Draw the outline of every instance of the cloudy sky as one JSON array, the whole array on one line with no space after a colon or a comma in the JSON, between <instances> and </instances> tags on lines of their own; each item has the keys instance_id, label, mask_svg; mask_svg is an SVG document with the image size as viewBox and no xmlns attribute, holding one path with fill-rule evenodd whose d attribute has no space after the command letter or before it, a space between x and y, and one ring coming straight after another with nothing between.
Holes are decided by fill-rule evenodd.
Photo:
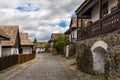
<instances>
[{"instance_id":1,"label":"cloudy sky","mask_svg":"<svg viewBox=\"0 0 120 80\"><path fill-rule=\"evenodd\" d=\"M29 35L30 39L34 39L36 37L38 41L44 41L49 40L52 33L62 33L66 30L68 29L70 22L71 17L76 15L75 14L74 11L77 9L84 0L0 0L0 25L19 25L20 31L21 32L27 32Z\"/></svg>"}]
</instances>

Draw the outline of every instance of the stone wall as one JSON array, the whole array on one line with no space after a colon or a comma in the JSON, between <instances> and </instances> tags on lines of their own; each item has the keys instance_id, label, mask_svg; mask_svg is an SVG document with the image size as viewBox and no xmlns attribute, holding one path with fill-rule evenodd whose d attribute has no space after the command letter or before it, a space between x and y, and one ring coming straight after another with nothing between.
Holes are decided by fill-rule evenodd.
<instances>
[{"instance_id":1,"label":"stone wall","mask_svg":"<svg viewBox=\"0 0 120 80\"><path fill-rule=\"evenodd\" d=\"M92 64L93 65L92 61L93 63L92 59L93 61L92 56L90 51L90 47L83 43L82 43L78 45L77 43L77 54L78 52L76 60L77 61L77 65L78 69L84 72L89 73L93 73L93 69L92 66L93 68Z\"/></svg>"},{"instance_id":2,"label":"stone wall","mask_svg":"<svg viewBox=\"0 0 120 80\"><path fill-rule=\"evenodd\" d=\"M90 49L95 42L99 41L103 41L107 43L108 44L108 48L105 55L105 72L106 76L109 76L110 78L109 80L111 79L112 80L112 79L115 80L118 78L120 79L120 30L116 31L115 31L111 33L104 34L97 36L86 39L79 41L77 41L76 47L77 59L76 57L78 69L80 69L82 71L93 74L94 73L93 68L93 62L91 49Z\"/></svg>"},{"instance_id":3,"label":"stone wall","mask_svg":"<svg viewBox=\"0 0 120 80\"><path fill-rule=\"evenodd\" d=\"M75 44L70 44L69 47L69 56L71 56L75 55L76 51L75 53L76 49Z\"/></svg>"},{"instance_id":4,"label":"stone wall","mask_svg":"<svg viewBox=\"0 0 120 80\"><path fill-rule=\"evenodd\" d=\"M75 55L76 51L76 44L69 44L69 57ZM64 50L64 55L66 55L66 49L67 47L65 45Z\"/></svg>"}]
</instances>

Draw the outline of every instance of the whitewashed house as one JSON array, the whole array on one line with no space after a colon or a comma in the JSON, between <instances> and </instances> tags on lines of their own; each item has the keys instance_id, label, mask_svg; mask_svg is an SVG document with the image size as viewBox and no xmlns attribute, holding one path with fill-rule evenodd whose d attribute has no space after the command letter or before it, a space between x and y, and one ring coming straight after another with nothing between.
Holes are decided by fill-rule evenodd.
<instances>
[{"instance_id":1,"label":"whitewashed house","mask_svg":"<svg viewBox=\"0 0 120 80\"><path fill-rule=\"evenodd\" d=\"M5 32L0 29L0 57L2 57L2 46L1 41L9 40L9 36L5 34Z\"/></svg>"},{"instance_id":2,"label":"whitewashed house","mask_svg":"<svg viewBox=\"0 0 120 80\"><path fill-rule=\"evenodd\" d=\"M77 17L72 17L71 20L69 29L64 33L65 35L65 45L66 43L65 48L65 53L66 57L70 57L68 56L76 54L75 53L75 45L77 38Z\"/></svg>"},{"instance_id":3,"label":"whitewashed house","mask_svg":"<svg viewBox=\"0 0 120 80\"><path fill-rule=\"evenodd\" d=\"M19 54L20 44L19 31L19 27L17 26L9 26L3 25L5 26L0 26L0 29L6 33L6 35L8 35L10 39L11 40L5 41L1 41L2 47L2 56L7 56L12 55Z\"/></svg>"},{"instance_id":4,"label":"whitewashed house","mask_svg":"<svg viewBox=\"0 0 120 80\"><path fill-rule=\"evenodd\" d=\"M77 41L82 42L81 44L83 44L83 42L86 47L87 46L90 46L93 60L93 70L98 74L104 74L105 72L105 65L106 57L105 53L107 53L108 47L109 46L115 46L119 44L116 44L112 45L112 41L110 44L111 39L113 38L114 39L116 38L114 37L119 37L119 35L115 36L112 36L112 38L108 40L110 41L109 42L105 39L108 39L105 37L109 36L110 37L110 32L112 35L116 34L114 35L119 34L119 32L115 34L114 31L116 31L120 29L120 0L85 0L81 6L76 10L77 19L77 23L79 23L79 19L81 23L81 27L78 31L78 37ZM83 20L86 19L91 19L91 24L86 26L87 27L83 27ZM90 38L94 40L94 44L91 42L90 41ZM93 46L88 45L90 44L89 43L93 44ZM86 39L86 41L87 42L85 43L84 42ZM77 56L81 56L82 56L81 54ZM81 61L82 57L81 57L81 59L79 58ZM94 38L97 37L97 39ZM87 39L88 39L89 39L88 42ZM111 56L110 60L112 58ZM110 70L112 68L111 66ZM111 71L110 74L112 74ZM115 71L113 74L115 73L116 75ZM86 44L86 43L88 43L87 45ZM115 52L114 55L115 57ZM76 25L78 26L80 25ZM109 34L107 34L108 32ZM84 61L83 59L82 61ZM100 36L101 35L103 36ZM117 63L117 60L116 61ZM81 69L82 71L82 68Z\"/></svg>"},{"instance_id":5,"label":"whitewashed house","mask_svg":"<svg viewBox=\"0 0 120 80\"><path fill-rule=\"evenodd\" d=\"M75 50L76 52L76 44L75 44L78 38L78 31L81 27L81 19L79 19L78 27L77 24L77 17L72 17L71 20L69 29L64 33L66 37L65 40L65 52L64 52L66 56L67 57L75 55L76 54ZM90 25L91 19L83 19L82 27L84 28L88 25Z\"/></svg>"},{"instance_id":6,"label":"whitewashed house","mask_svg":"<svg viewBox=\"0 0 120 80\"><path fill-rule=\"evenodd\" d=\"M32 54L33 44L29 38L28 39L28 34L26 33L20 33L20 38L22 51L22 54Z\"/></svg>"},{"instance_id":7,"label":"whitewashed house","mask_svg":"<svg viewBox=\"0 0 120 80\"><path fill-rule=\"evenodd\" d=\"M46 42L38 42L36 46L36 53L41 53L45 52L45 46Z\"/></svg>"}]
</instances>

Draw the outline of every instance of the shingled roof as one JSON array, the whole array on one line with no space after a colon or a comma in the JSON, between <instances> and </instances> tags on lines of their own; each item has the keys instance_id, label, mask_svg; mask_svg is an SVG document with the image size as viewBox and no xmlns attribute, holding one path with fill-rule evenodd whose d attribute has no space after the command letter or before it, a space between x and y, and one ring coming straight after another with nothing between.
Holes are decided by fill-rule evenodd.
<instances>
[{"instance_id":1,"label":"shingled roof","mask_svg":"<svg viewBox=\"0 0 120 80\"><path fill-rule=\"evenodd\" d=\"M32 46L33 44L29 38L28 39L28 34L26 33L20 33L20 36L21 46Z\"/></svg>"},{"instance_id":2,"label":"shingled roof","mask_svg":"<svg viewBox=\"0 0 120 80\"><path fill-rule=\"evenodd\" d=\"M60 33L53 33L51 36L51 40L54 40L58 38L59 37L64 37L64 34Z\"/></svg>"},{"instance_id":3,"label":"shingled roof","mask_svg":"<svg viewBox=\"0 0 120 80\"><path fill-rule=\"evenodd\" d=\"M5 32L5 36L9 36L10 40L6 41L2 41L2 46L15 46L17 36L19 29L17 25L16 26L12 26L2 25L1 27L0 25L0 30L4 31ZM4 34L2 31L1 34Z\"/></svg>"},{"instance_id":4,"label":"shingled roof","mask_svg":"<svg viewBox=\"0 0 120 80\"><path fill-rule=\"evenodd\" d=\"M51 38L48 42L54 41L55 40L59 37L64 37L64 34L62 33L53 33L51 36Z\"/></svg>"},{"instance_id":5,"label":"shingled roof","mask_svg":"<svg viewBox=\"0 0 120 80\"><path fill-rule=\"evenodd\" d=\"M0 38L1 36L0 40L9 40L10 39L8 35L1 29L0 30Z\"/></svg>"},{"instance_id":6,"label":"shingled roof","mask_svg":"<svg viewBox=\"0 0 120 80\"><path fill-rule=\"evenodd\" d=\"M47 42L38 42L36 46L38 48L44 48L46 43Z\"/></svg>"},{"instance_id":7,"label":"shingled roof","mask_svg":"<svg viewBox=\"0 0 120 80\"><path fill-rule=\"evenodd\" d=\"M77 17L72 17L71 20L69 29L67 31L66 30L64 34L68 34L73 30L77 28ZM79 22L80 24L80 21Z\"/></svg>"}]
</instances>

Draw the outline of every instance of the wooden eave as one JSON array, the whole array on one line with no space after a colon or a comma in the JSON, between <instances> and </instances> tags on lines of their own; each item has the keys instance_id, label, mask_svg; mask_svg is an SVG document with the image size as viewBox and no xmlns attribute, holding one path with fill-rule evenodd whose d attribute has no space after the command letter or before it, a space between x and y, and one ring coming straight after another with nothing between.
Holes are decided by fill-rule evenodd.
<instances>
[{"instance_id":1,"label":"wooden eave","mask_svg":"<svg viewBox=\"0 0 120 80\"><path fill-rule=\"evenodd\" d=\"M33 45L21 45L21 47L33 47Z\"/></svg>"},{"instance_id":2,"label":"wooden eave","mask_svg":"<svg viewBox=\"0 0 120 80\"><path fill-rule=\"evenodd\" d=\"M69 34L70 32L70 28L64 33L65 34Z\"/></svg>"},{"instance_id":3,"label":"wooden eave","mask_svg":"<svg viewBox=\"0 0 120 80\"><path fill-rule=\"evenodd\" d=\"M50 43L55 41L50 39L48 42L49 43Z\"/></svg>"},{"instance_id":4,"label":"wooden eave","mask_svg":"<svg viewBox=\"0 0 120 80\"><path fill-rule=\"evenodd\" d=\"M11 38L7 37L0 35L0 37L4 38L0 40L11 40L9 39Z\"/></svg>"},{"instance_id":5,"label":"wooden eave","mask_svg":"<svg viewBox=\"0 0 120 80\"><path fill-rule=\"evenodd\" d=\"M78 15L79 15L78 17L80 17L81 14L82 15L83 14L88 10L96 3L100 0L85 0L81 6L74 12Z\"/></svg>"}]
</instances>

